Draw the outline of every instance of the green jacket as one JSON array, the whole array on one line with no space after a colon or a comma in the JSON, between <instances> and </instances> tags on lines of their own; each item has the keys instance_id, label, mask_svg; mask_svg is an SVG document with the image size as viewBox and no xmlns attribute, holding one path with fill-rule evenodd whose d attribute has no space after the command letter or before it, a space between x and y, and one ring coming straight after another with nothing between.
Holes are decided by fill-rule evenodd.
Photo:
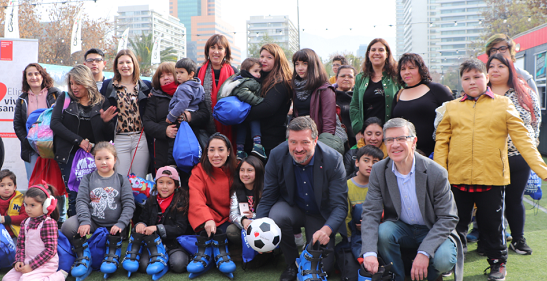
<instances>
[{"instance_id":1,"label":"green jacket","mask_svg":"<svg viewBox=\"0 0 547 281\"><path fill-rule=\"evenodd\" d=\"M350 116L353 132L357 133L361 130L364 122L363 100L363 96L368 86L371 77L364 77L364 73L362 72L356 76L354 91L350 105ZM385 98L385 110L386 114L384 122L385 122L391 118L391 110L392 102L394 97L397 93L399 91L400 87L396 81L390 77L384 72L383 75L382 82L384 90Z\"/></svg>"},{"instance_id":2,"label":"green jacket","mask_svg":"<svg viewBox=\"0 0 547 281\"><path fill-rule=\"evenodd\" d=\"M253 106L257 105L263 101L263 98L259 96L261 87L260 83L254 79L250 78L245 78L239 77L235 74L225 80L218 92L217 97L217 101L224 97L233 96L237 96L240 100Z\"/></svg>"}]
</instances>

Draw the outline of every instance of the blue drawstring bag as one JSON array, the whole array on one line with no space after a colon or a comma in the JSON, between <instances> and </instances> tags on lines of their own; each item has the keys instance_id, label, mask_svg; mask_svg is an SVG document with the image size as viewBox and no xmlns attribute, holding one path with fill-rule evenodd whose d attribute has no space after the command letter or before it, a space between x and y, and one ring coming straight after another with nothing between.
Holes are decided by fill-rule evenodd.
<instances>
[{"instance_id":1,"label":"blue drawstring bag","mask_svg":"<svg viewBox=\"0 0 547 281\"><path fill-rule=\"evenodd\" d=\"M542 192L541 188L542 180L535 172L531 171L530 176L526 185L524 193L526 195L528 195L535 200L540 200L542 197Z\"/></svg>"},{"instance_id":2,"label":"blue drawstring bag","mask_svg":"<svg viewBox=\"0 0 547 281\"><path fill-rule=\"evenodd\" d=\"M105 227L98 228L88 240L88 246L91 253L92 261L91 267L96 271L99 271L105 255L106 251L106 247L107 239L109 232Z\"/></svg>"},{"instance_id":3,"label":"blue drawstring bag","mask_svg":"<svg viewBox=\"0 0 547 281\"><path fill-rule=\"evenodd\" d=\"M249 113L251 109L251 105L240 100L235 96L228 96L230 97L223 98L218 101L213 110L213 117L217 120L224 125L234 125L241 124L245 120Z\"/></svg>"},{"instance_id":4,"label":"blue drawstring bag","mask_svg":"<svg viewBox=\"0 0 547 281\"><path fill-rule=\"evenodd\" d=\"M247 241L246 236L247 235L245 230L243 229L241 230L242 248L242 258L244 263L247 263L254 259L255 255L256 257L257 252L253 249L251 247Z\"/></svg>"},{"instance_id":5,"label":"blue drawstring bag","mask_svg":"<svg viewBox=\"0 0 547 281\"><path fill-rule=\"evenodd\" d=\"M191 255L195 255L197 253L198 249L197 244L196 246L197 240L197 235L183 235L176 238L178 242L183 248L185 251Z\"/></svg>"},{"instance_id":6,"label":"blue drawstring bag","mask_svg":"<svg viewBox=\"0 0 547 281\"><path fill-rule=\"evenodd\" d=\"M63 270L67 272L71 272L71 268L74 263L76 257L72 250L72 246L70 242L66 236L59 230L57 250L58 255L59 259L59 265L58 270Z\"/></svg>"},{"instance_id":7,"label":"blue drawstring bag","mask_svg":"<svg viewBox=\"0 0 547 281\"><path fill-rule=\"evenodd\" d=\"M190 172L194 166L198 164L201 157L202 151L201 147L193 131L187 122L183 121L180 125L175 140L173 148L173 157L176 163L178 168L182 171L186 173Z\"/></svg>"},{"instance_id":8,"label":"blue drawstring bag","mask_svg":"<svg viewBox=\"0 0 547 281\"><path fill-rule=\"evenodd\" d=\"M13 241L9 233L5 228L4 224L0 224L0 268L12 267L14 262L15 262L16 246Z\"/></svg>"}]
</instances>

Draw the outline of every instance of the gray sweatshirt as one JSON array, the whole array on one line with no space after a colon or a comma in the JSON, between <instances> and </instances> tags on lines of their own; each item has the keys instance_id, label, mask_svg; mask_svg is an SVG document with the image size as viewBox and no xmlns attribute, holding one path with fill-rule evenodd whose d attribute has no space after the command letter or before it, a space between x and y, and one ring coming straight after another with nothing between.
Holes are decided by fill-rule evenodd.
<instances>
[{"instance_id":1,"label":"gray sweatshirt","mask_svg":"<svg viewBox=\"0 0 547 281\"><path fill-rule=\"evenodd\" d=\"M109 177L105 178L99 175L96 170L90 174L82 178L79 188L76 203L76 209L80 225L91 225L91 220L100 227L110 227L114 225L118 226L120 229L124 229L129 224L134 212L135 206L132 190L128 179L117 173Z\"/></svg>"}]
</instances>

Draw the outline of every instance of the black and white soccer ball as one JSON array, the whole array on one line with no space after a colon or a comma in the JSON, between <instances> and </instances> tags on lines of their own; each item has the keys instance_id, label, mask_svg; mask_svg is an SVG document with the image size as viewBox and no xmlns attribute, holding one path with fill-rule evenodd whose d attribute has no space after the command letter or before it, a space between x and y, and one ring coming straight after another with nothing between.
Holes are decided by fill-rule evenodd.
<instances>
[{"instance_id":1,"label":"black and white soccer ball","mask_svg":"<svg viewBox=\"0 0 547 281\"><path fill-rule=\"evenodd\" d=\"M279 245L282 236L280 228L277 225L272 219L268 218L261 218L252 221L247 230L247 237L246 235L247 242L255 251L260 252L267 252L272 251Z\"/></svg>"}]
</instances>

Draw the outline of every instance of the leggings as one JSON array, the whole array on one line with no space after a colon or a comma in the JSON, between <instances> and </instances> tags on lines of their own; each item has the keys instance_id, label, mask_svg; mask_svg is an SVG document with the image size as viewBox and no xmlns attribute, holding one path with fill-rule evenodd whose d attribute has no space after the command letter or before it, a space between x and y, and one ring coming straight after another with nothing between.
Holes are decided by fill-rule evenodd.
<instances>
[{"instance_id":1,"label":"leggings","mask_svg":"<svg viewBox=\"0 0 547 281\"><path fill-rule=\"evenodd\" d=\"M506 195L505 199L506 207L505 215L510 227L512 236L515 241L521 239L523 236L523 231L525 223L525 209L523 203L524 190L530 174L530 168L521 155L516 155L508 158L510 170L510 176L511 184L506 187Z\"/></svg>"}]
</instances>

